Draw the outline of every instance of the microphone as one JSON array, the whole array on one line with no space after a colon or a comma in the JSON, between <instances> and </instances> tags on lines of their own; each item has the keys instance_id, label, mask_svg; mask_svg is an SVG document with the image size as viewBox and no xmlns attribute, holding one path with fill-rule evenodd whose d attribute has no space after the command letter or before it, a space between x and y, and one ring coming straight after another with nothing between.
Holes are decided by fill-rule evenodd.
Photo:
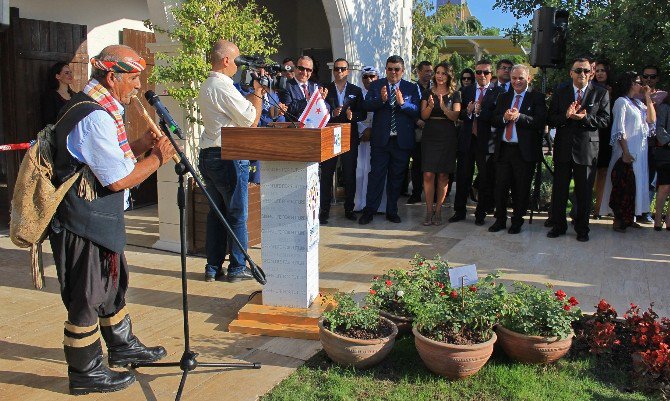
<instances>
[{"instance_id":1,"label":"microphone","mask_svg":"<svg viewBox=\"0 0 670 401\"><path fill-rule=\"evenodd\" d=\"M167 109L162 103L159 98L153 90L148 90L144 95L149 104L154 107L158 115L170 132L171 133L177 135L180 139L184 140L184 135L182 131L172 117Z\"/></svg>"},{"instance_id":2,"label":"microphone","mask_svg":"<svg viewBox=\"0 0 670 401\"><path fill-rule=\"evenodd\" d=\"M234 62L238 67L242 66L255 67L259 67L264 65L264 61L261 57L247 56L240 55L240 56L235 57Z\"/></svg>"}]
</instances>

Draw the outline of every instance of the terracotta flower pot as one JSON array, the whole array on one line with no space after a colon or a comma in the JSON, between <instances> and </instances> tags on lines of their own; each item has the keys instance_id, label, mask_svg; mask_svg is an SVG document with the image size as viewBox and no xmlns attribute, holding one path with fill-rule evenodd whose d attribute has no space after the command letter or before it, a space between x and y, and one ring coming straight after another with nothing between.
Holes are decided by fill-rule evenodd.
<instances>
[{"instance_id":1,"label":"terracotta flower pot","mask_svg":"<svg viewBox=\"0 0 670 401\"><path fill-rule=\"evenodd\" d=\"M496 331L500 339L500 343L506 354L517 361L534 364L544 364L554 362L567 354L571 346L574 335L574 332L567 338L560 340L556 337L529 336L515 332L498 325Z\"/></svg>"},{"instance_id":2,"label":"terracotta flower pot","mask_svg":"<svg viewBox=\"0 0 670 401\"><path fill-rule=\"evenodd\" d=\"M425 337L415 328L413 328L413 333L415 337L415 344L418 352L425 365L434 373L452 379L462 379L477 373L485 364L489 359L493 351L493 346L497 338L494 332L491 339L483 343L471 345L457 345L435 341Z\"/></svg>"},{"instance_id":3,"label":"terracotta flower pot","mask_svg":"<svg viewBox=\"0 0 670 401\"><path fill-rule=\"evenodd\" d=\"M321 344L330 359L339 364L353 366L357 368L369 368L381 362L389 353L393 347L398 331L397 326L391 321L383 317L379 317L392 327L392 334L382 338L367 340L351 338L335 333L324 327L323 323L325 319L321 318L318 323Z\"/></svg>"},{"instance_id":4,"label":"terracotta flower pot","mask_svg":"<svg viewBox=\"0 0 670 401\"><path fill-rule=\"evenodd\" d=\"M413 318L410 317L398 316L385 311L381 310L380 315L390 320L397 326L399 335L401 334L410 333L412 329Z\"/></svg>"}]
</instances>

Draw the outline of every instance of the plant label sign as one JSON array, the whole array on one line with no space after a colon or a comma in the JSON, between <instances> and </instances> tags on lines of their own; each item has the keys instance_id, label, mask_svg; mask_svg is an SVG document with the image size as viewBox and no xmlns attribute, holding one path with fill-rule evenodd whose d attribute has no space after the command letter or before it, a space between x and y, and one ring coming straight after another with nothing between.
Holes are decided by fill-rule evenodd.
<instances>
[{"instance_id":1,"label":"plant label sign","mask_svg":"<svg viewBox=\"0 0 670 401\"><path fill-rule=\"evenodd\" d=\"M462 286L460 285L469 286L477 283L478 279L477 272L475 263L470 265L467 265L448 269L449 278L452 288L459 288Z\"/></svg>"}]
</instances>

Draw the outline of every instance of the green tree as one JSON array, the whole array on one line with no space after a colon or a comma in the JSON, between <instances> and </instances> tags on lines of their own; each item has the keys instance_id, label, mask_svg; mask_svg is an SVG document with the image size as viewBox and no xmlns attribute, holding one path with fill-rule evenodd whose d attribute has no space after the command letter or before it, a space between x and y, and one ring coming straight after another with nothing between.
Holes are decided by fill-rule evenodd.
<instances>
[{"instance_id":1,"label":"green tree","mask_svg":"<svg viewBox=\"0 0 670 401\"><path fill-rule=\"evenodd\" d=\"M187 112L191 118L196 108L194 101L198 94L200 83L205 80L209 70L208 53L215 41L222 38L236 43L242 54L252 54L266 57L277 52L280 40L276 32L276 22L272 14L252 0L243 3L232 0L184 0L180 5L170 10L175 20L175 27L171 29L152 24L150 20L145 21L145 25L158 33L166 34L169 38L180 43L180 49L174 54L157 53L155 57L166 62L155 65L149 81L164 84L168 92Z\"/></svg>"}]
</instances>

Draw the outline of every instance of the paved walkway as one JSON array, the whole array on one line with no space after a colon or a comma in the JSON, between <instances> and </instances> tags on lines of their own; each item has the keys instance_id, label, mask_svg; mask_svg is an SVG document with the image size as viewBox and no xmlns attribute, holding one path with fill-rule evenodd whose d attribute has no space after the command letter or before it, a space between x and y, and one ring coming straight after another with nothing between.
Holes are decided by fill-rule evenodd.
<instances>
[{"instance_id":1,"label":"paved walkway","mask_svg":"<svg viewBox=\"0 0 670 401\"><path fill-rule=\"evenodd\" d=\"M608 298L622 314L630 301L644 306L653 301L662 315L670 316L670 231L654 232L650 226L623 234L612 232L609 220L594 223L590 243L577 243L574 233L558 239L546 239L542 216L516 236L500 233L488 233L485 227L476 227L470 215L467 221L436 227L422 227L423 206L401 207L402 224L394 225L377 216L371 225L363 227L344 219L340 206L336 206L328 226L321 227L321 287L364 292L372 276L393 267L403 267L416 251L427 256L439 254L453 263L476 263L481 273L500 269L507 279L539 283L552 282L578 298L585 310L592 310L600 297ZM320 349L318 342L243 335L227 332L227 326L251 293L262 288L256 283L206 283L202 280L204 260L198 257L188 257L188 270L192 349L200 353L200 361L250 361L264 363L261 370L198 369L188 377L183 400L254 400L269 390ZM67 317L60 300L50 249L46 247L46 290L38 291L31 287L28 251L15 248L5 234L0 236L0 343L0 398L9 401L47 400L52 401L72 398L67 393L66 367L62 350L63 322ZM135 331L146 344L164 344L169 354L166 360L173 361L180 357L183 342L179 256L146 248L156 240L157 222L152 208L128 213L127 220L130 244L126 253L132 272L128 300ZM138 370L138 383L119 393L82 396L78 400L173 400L180 378L180 371L170 368ZM250 250L251 256L260 260L260 248Z\"/></svg>"}]
</instances>

